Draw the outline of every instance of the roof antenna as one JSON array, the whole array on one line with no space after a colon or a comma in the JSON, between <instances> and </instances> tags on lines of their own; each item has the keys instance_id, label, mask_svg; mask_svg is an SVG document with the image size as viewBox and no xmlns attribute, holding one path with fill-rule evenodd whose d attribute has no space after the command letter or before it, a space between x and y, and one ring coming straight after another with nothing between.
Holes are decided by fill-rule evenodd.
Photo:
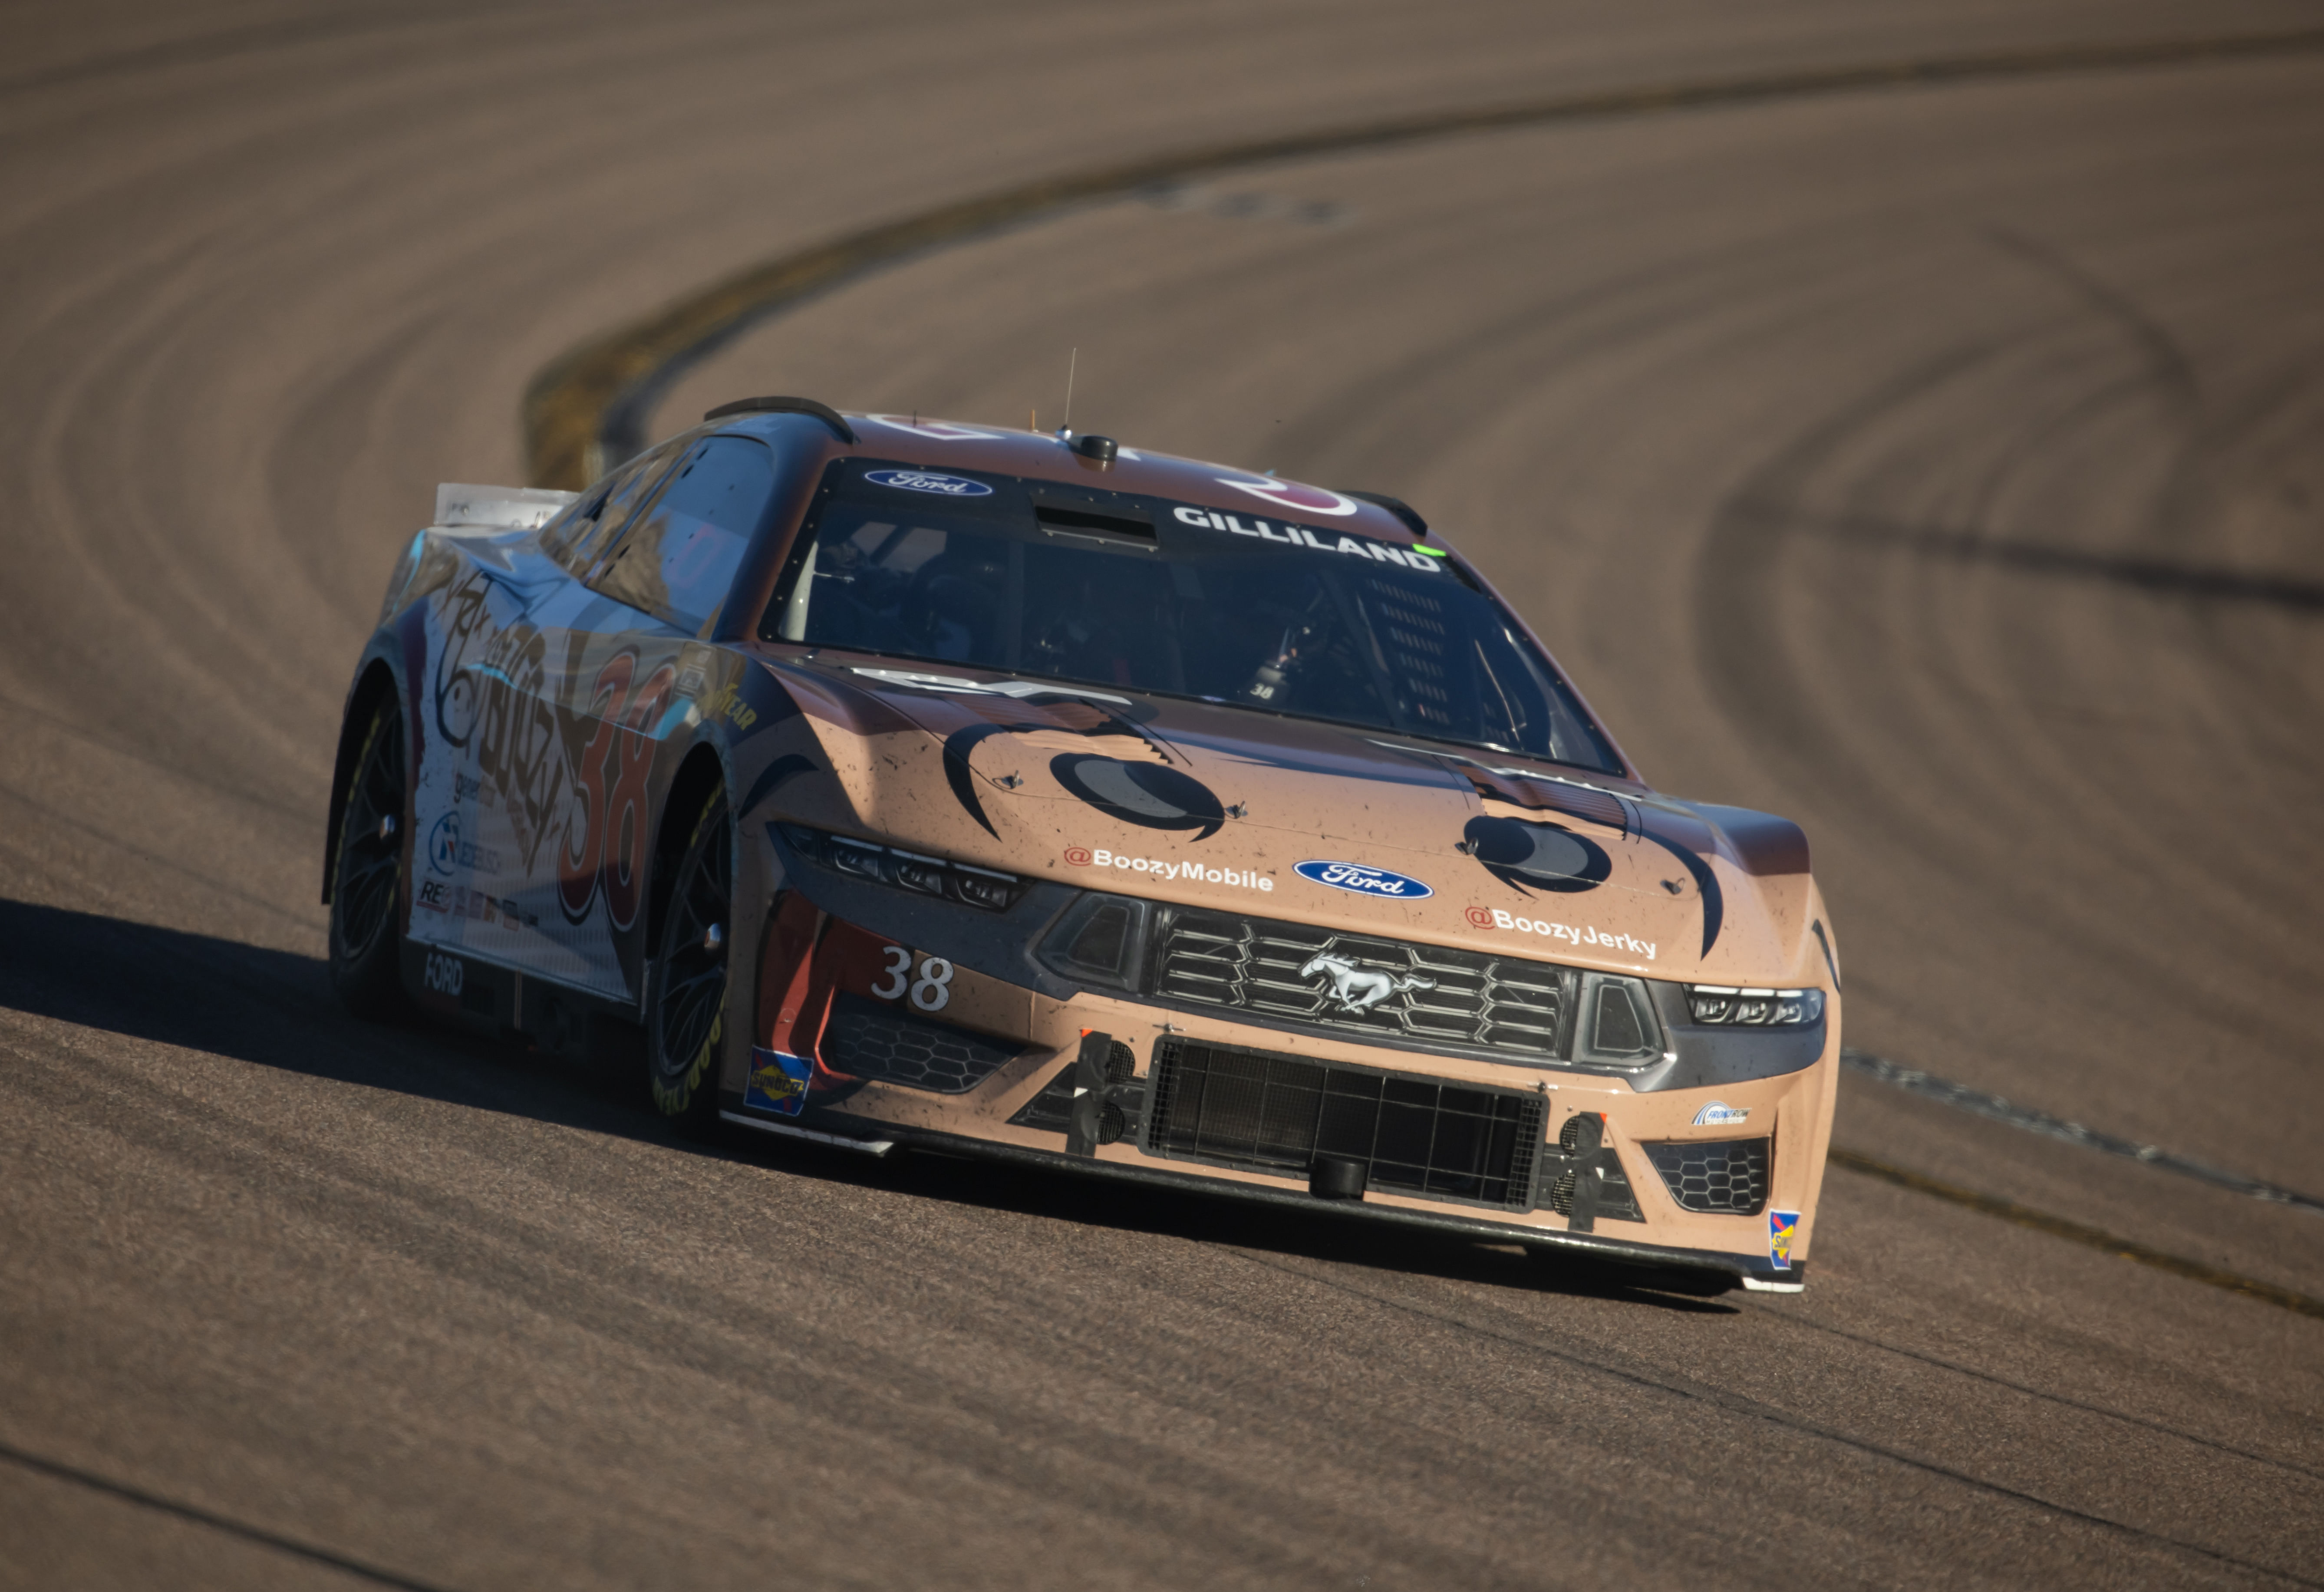
<instances>
[{"instance_id":1,"label":"roof antenna","mask_svg":"<svg viewBox=\"0 0 2324 1592\"><path fill-rule=\"evenodd\" d=\"M1062 438L1070 439L1072 435L1070 428L1070 408L1075 369L1077 365L1077 345L1069 355L1069 372L1065 407L1065 422L1058 434Z\"/></svg>"}]
</instances>

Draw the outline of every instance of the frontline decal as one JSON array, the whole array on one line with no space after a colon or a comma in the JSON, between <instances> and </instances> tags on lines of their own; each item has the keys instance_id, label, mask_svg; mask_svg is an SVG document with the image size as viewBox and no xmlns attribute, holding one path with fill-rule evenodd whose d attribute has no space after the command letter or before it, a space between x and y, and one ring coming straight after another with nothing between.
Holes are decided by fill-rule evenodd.
<instances>
[{"instance_id":1,"label":"frontline decal","mask_svg":"<svg viewBox=\"0 0 2324 1592\"><path fill-rule=\"evenodd\" d=\"M1342 891L1386 899L1416 900L1430 897L1434 892L1425 882L1392 871L1344 861L1328 860L1306 860L1296 865L1295 871L1308 881Z\"/></svg>"},{"instance_id":2,"label":"frontline decal","mask_svg":"<svg viewBox=\"0 0 2324 1592\"><path fill-rule=\"evenodd\" d=\"M1731 1108L1720 1101L1712 1101L1702 1108L1692 1120L1692 1125L1696 1127L1741 1123L1748 1118L1750 1112L1748 1109Z\"/></svg>"},{"instance_id":3,"label":"frontline decal","mask_svg":"<svg viewBox=\"0 0 2324 1592\"><path fill-rule=\"evenodd\" d=\"M1442 573L1438 563L1425 555L1391 544L1344 533L1323 532L1287 523L1278 528L1260 518L1246 525L1240 516L1182 505L1173 509L1173 517L1185 525L1255 538L1302 549L1346 555L1431 573Z\"/></svg>"},{"instance_id":4,"label":"frontline decal","mask_svg":"<svg viewBox=\"0 0 2324 1592\"><path fill-rule=\"evenodd\" d=\"M1471 906L1465 914L1471 926L1537 934L1576 945L1626 951L1651 961L1656 960L1656 943L1641 942L1629 934L1604 934L1593 926L1582 927L1517 916L1503 909Z\"/></svg>"},{"instance_id":5,"label":"frontline decal","mask_svg":"<svg viewBox=\"0 0 2324 1592\"><path fill-rule=\"evenodd\" d=\"M1192 880L1267 893L1273 890L1275 881L1270 876L1244 870L1211 867L1204 863L1189 861L1170 862L1158 859L1136 857L1105 849L1092 850L1071 846L1064 851L1064 861L1074 866L1093 866L1146 874L1163 881Z\"/></svg>"}]
</instances>

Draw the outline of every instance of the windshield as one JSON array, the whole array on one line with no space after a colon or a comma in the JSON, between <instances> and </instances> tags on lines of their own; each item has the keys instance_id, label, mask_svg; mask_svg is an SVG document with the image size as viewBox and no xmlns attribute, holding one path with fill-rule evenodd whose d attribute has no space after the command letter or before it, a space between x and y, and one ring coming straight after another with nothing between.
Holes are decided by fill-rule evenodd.
<instances>
[{"instance_id":1,"label":"windshield","mask_svg":"<svg viewBox=\"0 0 2324 1592\"><path fill-rule=\"evenodd\" d=\"M1613 774L1621 769L1554 670L1496 603L1442 561L1407 547L1333 529L1090 489L847 461L836 467L766 614L767 639L1181 696L1533 756Z\"/></svg>"}]
</instances>

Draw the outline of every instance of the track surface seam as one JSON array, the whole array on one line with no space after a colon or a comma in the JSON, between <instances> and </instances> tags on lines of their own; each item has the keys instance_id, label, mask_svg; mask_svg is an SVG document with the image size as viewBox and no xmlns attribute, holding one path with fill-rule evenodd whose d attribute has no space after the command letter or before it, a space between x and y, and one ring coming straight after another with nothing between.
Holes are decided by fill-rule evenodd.
<instances>
[{"instance_id":1,"label":"track surface seam","mask_svg":"<svg viewBox=\"0 0 2324 1592\"><path fill-rule=\"evenodd\" d=\"M1864 1076L1989 1119L2212 1184L2258 1200L2324 1215L2323 1200L2144 1144L2108 1135L2031 1108L2018 1106L2004 1097L1944 1080L1871 1053L1844 1048L1840 1056L1842 1065Z\"/></svg>"},{"instance_id":2,"label":"track surface seam","mask_svg":"<svg viewBox=\"0 0 2324 1592\"><path fill-rule=\"evenodd\" d=\"M654 315L568 351L538 374L523 400L526 455L532 485L576 490L642 445L645 410L677 374L749 327L785 308L899 261L1086 204L1120 198L1152 186L1262 163L1512 129L1814 98L1849 93L2023 79L2283 56L2324 51L2324 27L2262 34L2060 46L1729 78L1652 83L1551 98L1387 119L1180 152L1038 180L922 212L753 266L673 302Z\"/></svg>"},{"instance_id":3,"label":"track surface seam","mask_svg":"<svg viewBox=\"0 0 2324 1592\"><path fill-rule=\"evenodd\" d=\"M1835 1145L1829 1149L1827 1163L1890 1182L1906 1190L1944 1200L2018 1225L2303 1315L2324 1320L2324 1300L2157 1249L2088 1225L1923 1174Z\"/></svg>"},{"instance_id":4,"label":"track surface seam","mask_svg":"<svg viewBox=\"0 0 2324 1592\"><path fill-rule=\"evenodd\" d=\"M1940 1357L1903 1347L1753 1301L1745 1305L1765 1320L1835 1338L1917 1362L2036 1400L2133 1426L2264 1467L2324 1480L2324 1472L2291 1460L2258 1454L2148 1418L2051 1393Z\"/></svg>"}]
</instances>

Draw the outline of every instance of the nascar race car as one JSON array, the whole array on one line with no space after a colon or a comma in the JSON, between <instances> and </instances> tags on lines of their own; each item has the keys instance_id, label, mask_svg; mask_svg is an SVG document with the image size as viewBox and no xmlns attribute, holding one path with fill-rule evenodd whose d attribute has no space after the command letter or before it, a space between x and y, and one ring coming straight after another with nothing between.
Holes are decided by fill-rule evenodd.
<instances>
[{"instance_id":1,"label":"nascar race car","mask_svg":"<svg viewBox=\"0 0 2324 1592\"><path fill-rule=\"evenodd\" d=\"M397 566L349 692L333 788L325 883L333 980L356 1011L381 1017L408 1006L563 1053L630 1035L662 1113L869 1152L922 1146L1336 1211L1784 1291L1801 1285L1833 1108L1840 1035L1838 950L1798 827L1652 791L1525 624L1407 505L1078 438L760 399L724 407L577 494L448 485Z\"/></svg>"}]
</instances>

